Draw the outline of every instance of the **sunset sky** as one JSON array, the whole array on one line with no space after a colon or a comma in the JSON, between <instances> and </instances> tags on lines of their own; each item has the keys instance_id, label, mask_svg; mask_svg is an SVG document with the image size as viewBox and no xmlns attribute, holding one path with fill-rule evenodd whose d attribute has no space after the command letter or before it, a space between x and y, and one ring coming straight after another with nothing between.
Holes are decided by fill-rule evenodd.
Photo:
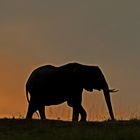
<instances>
[{"instance_id":1,"label":"sunset sky","mask_svg":"<svg viewBox=\"0 0 140 140\"><path fill-rule=\"evenodd\" d=\"M51 64L59 66L69 62L78 62L83 64L98 65L100 66L111 88L116 88L120 91L111 95L111 96L116 118L140 117L140 35L140 1L136 0L119 0L115 1L111 0L0 0L0 72L0 117L20 116L25 117L27 109L27 101L25 95L25 84L28 77L33 69L41 65ZM88 114L88 120L101 119L108 116L108 113L102 92L97 92L91 93L84 91L83 96L83 104ZM54 107L46 107L46 115L50 118L70 119L72 110L64 104Z\"/></svg>"}]
</instances>

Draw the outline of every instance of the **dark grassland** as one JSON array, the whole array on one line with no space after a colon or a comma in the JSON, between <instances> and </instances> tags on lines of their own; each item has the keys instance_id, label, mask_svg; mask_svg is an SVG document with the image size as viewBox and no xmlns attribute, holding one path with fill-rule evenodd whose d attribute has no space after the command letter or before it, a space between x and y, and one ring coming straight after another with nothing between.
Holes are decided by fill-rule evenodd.
<instances>
[{"instance_id":1,"label":"dark grassland","mask_svg":"<svg viewBox=\"0 0 140 140\"><path fill-rule=\"evenodd\" d=\"M38 120L34 120L14 119L0 119L0 140L38 140L42 139L43 140L58 140L56 139L63 140L113 140L120 140L118 139L127 140L140 140L140 120L119 121L114 121L94 122L68 122L53 120L43 120L45 121Z\"/></svg>"}]
</instances>

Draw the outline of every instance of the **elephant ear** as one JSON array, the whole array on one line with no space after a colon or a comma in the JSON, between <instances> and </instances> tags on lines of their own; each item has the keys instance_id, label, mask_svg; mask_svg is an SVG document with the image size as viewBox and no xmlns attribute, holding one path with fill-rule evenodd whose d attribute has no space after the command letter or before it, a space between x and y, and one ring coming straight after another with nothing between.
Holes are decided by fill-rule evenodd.
<instances>
[{"instance_id":1,"label":"elephant ear","mask_svg":"<svg viewBox=\"0 0 140 140\"><path fill-rule=\"evenodd\" d=\"M74 66L76 67L73 68L73 72L77 80L77 81L81 87L88 91L91 91L89 92L93 91L93 85L92 80L90 76L90 71L89 66L81 65L82 64L78 64Z\"/></svg>"},{"instance_id":2,"label":"elephant ear","mask_svg":"<svg viewBox=\"0 0 140 140\"><path fill-rule=\"evenodd\" d=\"M92 91L94 89L99 90L104 89L102 88L106 85L106 81L104 76L102 72L98 66L87 66L83 67L80 71L80 74L82 79L81 79L83 83L83 88L87 90L88 91Z\"/></svg>"},{"instance_id":3,"label":"elephant ear","mask_svg":"<svg viewBox=\"0 0 140 140\"><path fill-rule=\"evenodd\" d=\"M73 71L72 71L76 81L78 82L76 83L79 83L82 88L83 86L84 81L85 82L83 79L84 76L83 71L83 65L76 63L75 64L73 68Z\"/></svg>"}]
</instances>

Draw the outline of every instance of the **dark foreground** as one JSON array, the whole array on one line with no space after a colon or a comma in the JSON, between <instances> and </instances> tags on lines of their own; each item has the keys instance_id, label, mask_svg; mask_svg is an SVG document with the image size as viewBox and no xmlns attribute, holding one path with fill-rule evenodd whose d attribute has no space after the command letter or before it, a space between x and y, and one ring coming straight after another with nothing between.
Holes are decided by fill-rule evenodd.
<instances>
[{"instance_id":1,"label":"dark foreground","mask_svg":"<svg viewBox=\"0 0 140 140\"><path fill-rule=\"evenodd\" d=\"M114 121L94 122L88 122L84 123L80 122L72 122L54 121L48 120L44 121L36 120L26 120L6 119L0 119L0 140L51 140L58 140L56 139L63 140L113 140L120 140L118 139L127 140L140 140L140 120L120 121Z\"/></svg>"}]
</instances>

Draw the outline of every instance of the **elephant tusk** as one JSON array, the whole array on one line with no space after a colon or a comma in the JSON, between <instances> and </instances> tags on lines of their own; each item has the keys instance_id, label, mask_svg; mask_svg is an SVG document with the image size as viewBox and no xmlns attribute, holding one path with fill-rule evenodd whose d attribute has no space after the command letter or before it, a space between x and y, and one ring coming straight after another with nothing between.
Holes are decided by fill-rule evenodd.
<instances>
[{"instance_id":1,"label":"elephant tusk","mask_svg":"<svg viewBox=\"0 0 140 140\"><path fill-rule=\"evenodd\" d=\"M110 89L107 91L114 93L114 92L118 92L120 90L114 89Z\"/></svg>"}]
</instances>

